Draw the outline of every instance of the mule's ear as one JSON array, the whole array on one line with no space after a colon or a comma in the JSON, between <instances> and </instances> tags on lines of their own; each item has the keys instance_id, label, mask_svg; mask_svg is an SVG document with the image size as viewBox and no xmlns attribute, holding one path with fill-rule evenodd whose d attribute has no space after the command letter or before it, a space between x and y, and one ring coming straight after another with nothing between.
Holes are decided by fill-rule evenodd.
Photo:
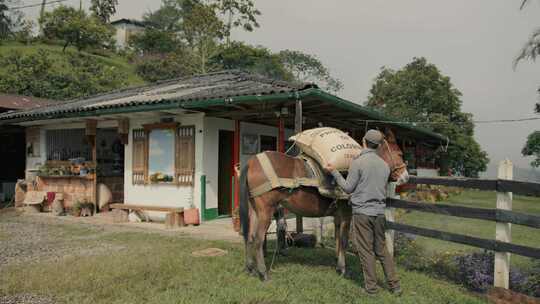
<instances>
[{"instance_id":1,"label":"mule's ear","mask_svg":"<svg viewBox=\"0 0 540 304\"><path fill-rule=\"evenodd\" d=\"M393 132L389 127L385 128L385 132L384 133L387 141L392 143L396 142L396 140L395 136Z\"/></svg>"}]
</instances>

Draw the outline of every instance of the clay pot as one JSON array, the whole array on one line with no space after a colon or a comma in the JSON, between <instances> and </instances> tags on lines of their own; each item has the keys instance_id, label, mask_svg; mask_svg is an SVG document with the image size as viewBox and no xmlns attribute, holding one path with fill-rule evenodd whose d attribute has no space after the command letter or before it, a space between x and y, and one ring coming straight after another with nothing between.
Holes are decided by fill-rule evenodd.
<instances>
[{"instance_id":1,"label":"clay pot","mask_svg":"<svg viewBox=\"0 0 540 304\"><path fill-rule=\"evenodd\" d=\"M52 210L54 215L59 216L63 214L64 213L64 209L62 201L59 199L57 198L53 201L52 206Z\"/></svg>"},{"instance_id":2,"label":"clay pot","mask_svg":"<svg viewBox=\"0 0 540 304\"><path fill-rule=\"evenodd\" d=\"M186 225L192 224L193 225L200 225L199 212L198 208L190 208L188 209L184 209L184 221Z\"/></svg>"},{"instance_id":3,"label":"clay pot","mask_svg":"<svg viewBox=\"0 0 540 304\"><path fill-rule=\"evenodd\" d=\"M238 217L232 217L233 228L235 232L240 232L241 227L240 218Z\"/></svg>"}]
</instances>

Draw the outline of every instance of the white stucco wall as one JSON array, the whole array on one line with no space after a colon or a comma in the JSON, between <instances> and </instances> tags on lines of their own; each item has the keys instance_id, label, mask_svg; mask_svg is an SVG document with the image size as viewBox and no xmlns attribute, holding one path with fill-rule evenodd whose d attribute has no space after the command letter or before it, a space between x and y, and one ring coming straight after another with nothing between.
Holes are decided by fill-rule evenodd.
<instances>
[{"instance_id":1,"label":"white stucco wall","mask_svg":"<svg viewBox=\"0 0 540 304\"><path fill-rule=\"evenodd\" d=\"M114 26L116 30L115 36L116 46L120 49L127 47L128 40L130 36L143 31L145 29L142 27L131 24L127 24L123 23L121 24L114 25Z\"/></svg>"},{"instance_id":2,"label":"white stucco wall","mask_svg":"<svg viewBox=\"0 0 540 304\"><path fill-rule=\"evenodd\" d=\"M203 134L203 116L199 114L191 115L175 116L175 121L186 126L195 126L195 175L194 186L182 186L161 184L141 185L132 185L132 138L131 134L134 129L142 128L142 124L157 123L156 119L130 119L130 142L125 147L125 172L124 203L129 204L150 205L154 206L181 207L187 208L193 205L200 210L200 178L204 169L203 158L204 145ZM164 213L152 212L151 217L155 219L164 219Z\"/></svg>"}]
</instances>

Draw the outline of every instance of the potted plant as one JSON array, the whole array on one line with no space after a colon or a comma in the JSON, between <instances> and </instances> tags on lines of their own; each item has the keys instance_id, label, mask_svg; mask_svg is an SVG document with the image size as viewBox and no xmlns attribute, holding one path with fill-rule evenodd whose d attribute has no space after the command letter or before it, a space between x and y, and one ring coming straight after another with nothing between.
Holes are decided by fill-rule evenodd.
<instances>
[{"instance_id":1,"label":"potted plant","mask_svg":"<svg viewBox=\"0 0 540 304\"><path fill-rule=\"evenodd\" d=\"M82 208L82 204L81 202L77 200L71 207L70 209L71 213L72 216L79 217L81 213Z\"/></svg>"},{"instance_id":2,"label":"potted plant","mask_svg":"<svg viewBox=\"0 0 540 304\"><path fill-rule=\"evenodd\" d=\"M233 227L234 231L239 232L240 232L241 225L240 221L239 210L239 208L237 207L232 210L232 217Z\"/></svg>"},{"instance_id":3,"label":"potted plant","mask_svg":"<svg viewBox=\"0 0 540 304\"><path fill-rule=\"evenodd\" d=\"M199 209L194 206L192 202L190 206L190 207L184 209L184 223L187 225L191 224L194 225L198 225L200 224L199 213Z\"/></svg>"}]
</instances>

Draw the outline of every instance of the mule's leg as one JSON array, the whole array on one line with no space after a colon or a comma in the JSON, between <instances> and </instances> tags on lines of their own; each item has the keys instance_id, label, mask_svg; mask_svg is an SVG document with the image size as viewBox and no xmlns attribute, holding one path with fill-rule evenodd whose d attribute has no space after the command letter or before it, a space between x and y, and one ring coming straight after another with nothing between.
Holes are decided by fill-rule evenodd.
<instances>
[{"instance_id":1,"label":"mule's leg","mask_svg":"<svg viewBox=\"0 0 540 304\"><path fill-rule=\"evenodd\" d=\"M351 218L345 215L342 215L342 218L339 229L340 229L340 250L338 254L338 268L341 275L346 275L346 258L345 254L348 247L349 238L350 222Z\"/></svg>"},{"instance_id":2,"label":"mule's leg","mask_svg":"<svg viewBox=\"0 0 540 304\"><path fill-rule=\"evenodd\" d=\"M335 228L338 233L336 233L336 242L337 260L337 264L336 271L342 276L346 274L346 258L345 256L348 245L351 216L342 208L335 214Z\"/></svg>"},{"instance_id":3,"label":"mule's leg","mask_svg":"<svg viewBox=\"0 0 540 304\"><path fill-rule=\"evenodd\" d=\"M336 213L334 216L334 223L335 227L334 227L335 247L335 251L337 257L339 253L340 241L340 233L341 217L339 213Z\"/></svg>"},{"instance_id":4,"label":"mule's leg","mask_svg":"<svg viewBox=\"0 0 540 304\"><path fill-rule=\"evenodd\" d=\"M334 218L335 226L336 234L335 232L336 240L336 253L337 259L336 272L340 275L345 275L346 268L345 267L345 252L343 240L345 236L343 230L344 222L341 214L337 213Z\"/></svg>"},{"instance_id":5,"label":"mule's leg","mask_svg":"<svg viewBox=\"0 0 540 304\"><path fill-rule=\"evenodd\" d=\"M278 254L282 255L286 255L287 245L286 235L287 229L287 224L286 222L284 208L282 207L278 207L277 210L274 215L276 223L276 232L278 247Z\"/></svg>"},{"instance_id":6,"label":"mule's leg","mask_svg":"<svg viewBox=\"0 0 540 304\"><path fill-rule=\"evenodd\" d=\"M268 278L267 269L265 263L263 250L263 246L266 234L271 222L271 220L275 210L275 206L271 206L270 204L263 204L255 203L260 209L257 210L258 218L257 229L255 233L255 240L254 244L255 250L255 257L257 265L257 271L261 280L267 280Z\"/></svg>"},{"instance_id":7,"label":"mule's leg","mask_svg":"<svg viewBox=\"0 0 540 304\"><path fill-rule=\"evenodd\" d=\"M256 275L255 251L255 241L258 222L257 214L254 209L250 200L249 205L249 231L247 240L245 244L246 270L249 274Z\"/></svg>"}]
</instances>

